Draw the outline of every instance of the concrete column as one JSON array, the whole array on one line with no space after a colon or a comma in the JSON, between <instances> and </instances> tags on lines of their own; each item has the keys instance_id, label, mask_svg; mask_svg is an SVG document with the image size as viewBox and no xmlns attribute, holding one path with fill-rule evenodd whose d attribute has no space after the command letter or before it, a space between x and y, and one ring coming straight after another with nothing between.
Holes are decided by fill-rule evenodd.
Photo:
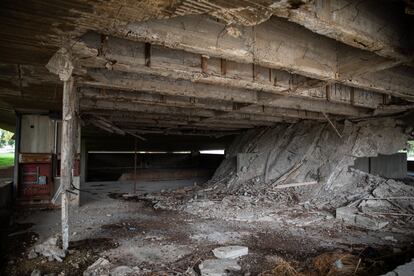
<instances>
[{"instance_id":1,"label":"concrete column","mask_svg":"<svg viewBox=\"0 0 414 276\"><path fill-rule=\"evenodd\" d=\"M70 198L69 193L74 193L70 190L73 190L73 175L75 156L77 145L79 127L77 114L79 106L78 104L77 93L74 88L74 80L72 76L73 67L72 60L72 56L70 51L70 47L59 49L49 61L46 67L50 72L58 75L63 84L62 117L61 153L61 198L62 202L61 207L62 241L63 249L67 251L69 244L69 204Z\"/></svg>"},{"instance_id":2,"label":"concrete column","mask_svg":"<svg viewBox=\"0 0 414 276\"><path fill-rule=\"evenodd\" d=\"M71 189L72 181L72 172L74 167L75 151L76 153L75 133L77 125L77 117L75 112L76 108L76 93L73 87L74 82L71 76L68 81L64 81L63 96L62 121L62 130L61 153L61 175L62 197L62 204L61 208L62 212L62 235L63 249L67 250L69 243L69 190Z\"/></svg>"}]
</instances>

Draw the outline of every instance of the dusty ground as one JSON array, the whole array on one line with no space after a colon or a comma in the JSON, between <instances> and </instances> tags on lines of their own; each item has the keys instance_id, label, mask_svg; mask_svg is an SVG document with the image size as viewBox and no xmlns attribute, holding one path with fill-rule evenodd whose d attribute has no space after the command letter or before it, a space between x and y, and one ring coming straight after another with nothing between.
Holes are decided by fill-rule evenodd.
<instances>
[{"instance_id":1,"label":"dusty ground","mask_svg":"<svg viewBox=\"0 0 414 276\"><path fill-rule=\"evenodd\" d=\"M105 257L115 266L124 265L132 267L138 267L143 275L183 275L190 268L196 268L201 261L213 257L211 250L220 245L245 245L249 247L249 254L239 260L243 270L236 275L256 275L272 269L282 259L288 261L298 272L302 271L309 275L324 275L315 265L315 258L323 253L339 251L349 253L362 260L357 275L379 275L409 260L414 256L412 250L413 233L400 234L368 231L344 226L333 218L313 213L294 212L283 214L283 219L275 221L248 222L223 220L219 218L209 219L183 212L155 210L150 202L135 198L125 199L119 193L97 186L93 186L101 189L101 193L88 194L97 200L90 200L80 207L71 210L71 237L70 254L61 263L56 261L49 262L46 258L40 257L29 260L26 253L32 245L60 232L60 210L19 211L15 218L16 226L10 230L9 247L2 270L2 275L29 275L37 267L43 274L52 273L63 275L81 275L86 268L100 257Z\"/></svg>"}]
</instances>

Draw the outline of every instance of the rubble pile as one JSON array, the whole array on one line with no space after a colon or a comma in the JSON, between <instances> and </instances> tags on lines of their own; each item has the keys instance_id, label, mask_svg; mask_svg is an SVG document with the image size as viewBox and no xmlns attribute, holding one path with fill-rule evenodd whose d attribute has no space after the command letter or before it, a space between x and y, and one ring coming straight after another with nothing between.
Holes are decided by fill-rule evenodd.
<instances>
[{"instance_id":1,"label":"rubble pile","mask_svg":"<svg viewBox=\"0 0 414 276\"><path fill-rule=\"evenodd\" d=\"M91 265L83 272L83 276L99 276L106 275L117 276L136 275L140 275L144 273L144 272L139 269L141 268L135 267L137 266L130 268L132 267L122 265L120 266L116 266L113 264L108 260L102 257L100 257Z\"/></svg>"},{"instance_id":2,"label":"rubble pile","mask_svg":"<svg viewBox=\"0 0 414 276\"><path fill-rule=\"evenodd\" d=\"M347 121L337 127L343 137L339 137L329 124L324 123L304 121L296 124L281 124L272 128L257 130L251 130L239 136L227 152L226 158L217 170L213 178L213 182L226 183L218 187L228 194L238 194L275 193L275 199L287 197L289 201L294 190L294 196L303 201L318 197L335 197L338 193L348 192L355 187L360 188L358 183L366 177L349 172L349 168L353 166L355 158L376 156L380 154L392 154L405 147L408 138L404 128L398 125L398 121L390 119L383 119L354 123ZM289 191L274 189L281 185L293 183L301 184L311 182L318 183L314 185L302 186Z\"/></svg>"},{"instance_id":3,"label":"rubble pile","mask_svg":"<svg viewBox=\"0 0 414 276\"><path fill-rule=\"evenodd\" d=\"M55 260L61 262L64 257L65 259L66 254L64 250L60 248L57 237L50 237L42 243L36 245L30 250L28 254L28 258L31 259L38 257L39 255L42 256L46 257L51 261Z\"/></svg>"},{"instance_id":4,"label":"rubble pile","mask_svg":"<svg viewBox=\"0 0 414 276\"><path fill-rule=\"evenodd\" d=\"M372 229L380 229L389 224L381 223L381 218L387 216L386 221L396 218L400 221L410 221L414 210L409 200L398 198L404 195L409 198L414 196L413 188L399 181L389 180L363 172L353 168L355 159L359 157L372 157L381 154L392 154L405 147L409 131L395 119L377 119L354 123L347 121L336 126L339 134L327 123L305 121L295 124L281 124L274 127L250 130L236 138L227 152L225 159L217 170L213 178L206 185L189 190L182 189L172 194L161 193L153 198L155 208L175 209L210 217L224 218L245 221L263 221L280 219L287 207L297 211L318 213L319 217L331 218L338 207L337 217L345 222ZM379 221L369 222L367 216ZM308 223L305 218L301 218L301 223Z\"/></svg>"},{"instance_id":5,"label":"rubble pile","mask_svg":"<svg viewBox=\"0 0 414 276\"><path fill-rule=\"evenodd\" d=\"M398 181L392 180L386 180L382 178L373 176L368 176L371 178L377 179L378 185L367 195L361 194L358 199L345 206L339 207L336 211L336 217L346 223L373 230L378 230L384 228L392 222L394 224L393 231L397 232L403 226L414 222L414 205L412 202L414 198L414 187L410 186Z\"/></svg>"}]
</instances>

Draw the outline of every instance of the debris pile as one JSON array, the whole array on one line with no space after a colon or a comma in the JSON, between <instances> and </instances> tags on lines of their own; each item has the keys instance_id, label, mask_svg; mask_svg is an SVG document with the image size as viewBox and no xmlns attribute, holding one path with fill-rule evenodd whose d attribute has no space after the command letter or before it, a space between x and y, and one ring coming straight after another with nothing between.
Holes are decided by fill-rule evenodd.
<instances>
[{"instance_id":1,"label":"debris pile","mask_svg":"<svg viewBox=\"0 0 414 276\"><path fill-rule=\"evenodd\" d=\"M132 268L128 266L115 266L108 260L102 257L101 257L97 260L91 265L83 272L83 276L97 276L106 275L117 276L136 275L140 275L141 270L137 267Z\"/></svg>"},{"instance_id":2,"label":"debris pile","mask_svg":"<svg viewBox=\"0 0 414 276\"><path fill-rule=\"evenodd\" d=\"M392 154L405 147L408 137L405 129L398 125L397 121L389 119L352 123L347 121L342 125L338 125L341 137L327 124L306 121L291 125L281 124L269 129L251 130L237 138L227 152L226 158L217 170L213 178L213 182L217 183L218 189L228 194L251 195L274 193L274 200L291 202L293 197L300 201L324 198L332 198L344 192L350 193L355 188L360 188L359 182L366 176L350 173L348 169L354 165L354 160L358 157L369 157L381 154ZM286 189L278 189L282 184Z\"/></svg>"},{"instance_id":3,"label":"debris pile","mask_svg":"<svg viewBox=\"0 0 414 276\"><path fill-rule=\"evenodd\" d=\"M228 150L225 159L217 170L212 180L202 187L181 189L171 193L166 192L150 195L146 199L152 200L155 208L180 210L209 217L243 221L268 221L277 219L284 215L287 207L299 212L317 214L318 218L310 217L308 221L301 216L300 223L304 224L325 218L333 218L334 212L340 220L366 228L376 230L384 228L397 218L396 222L410 222L414 210L410 201L400 197L414 197L414 189L404 183L372 175L353 168L355 159L359 157L372 157L381 154L392 154L405 147L410 131L394 119L377 119L354 123L347 121L336 126L339 135L326 123L305 121L294 124L280 124L274 127L250 130L238 136Z\"/></svg>"},{"instance_id":4,"label":"debris pile","mask_svg":"<svg viewBox=\"0 0 414 276\"><path fill-rule=\"evenodd\" d=\"M66 254L64 250L59 247L58 242L58 238L56 237L51 237L47 239L47 240L40 244L36 245L30 250L28 254L28 258L31 259L38 257L39 255L47 257L50 261L56 260L57 261L62 262L62 259L65 258Z\"/></svg>"},{"instance_id":5,"label":"debris pile","mask_svg":"<svg viewBox=\"0 0 414 276\"><path fill-rule=\"evenodd\" d=\"M378 185L368 194L361 194L360 197L346 206L340 207L336 209L336 217L349 224L372 230L378 230L383 228L390 224L390 222L401 226L413 222L414 214L414 206L412 202L414 198L414 187L392 180L386 180L378 177L370 176L372 178L377 178ZM393 231L398 231L398 227L394 227Z\"/></svg>"}]
</instances>

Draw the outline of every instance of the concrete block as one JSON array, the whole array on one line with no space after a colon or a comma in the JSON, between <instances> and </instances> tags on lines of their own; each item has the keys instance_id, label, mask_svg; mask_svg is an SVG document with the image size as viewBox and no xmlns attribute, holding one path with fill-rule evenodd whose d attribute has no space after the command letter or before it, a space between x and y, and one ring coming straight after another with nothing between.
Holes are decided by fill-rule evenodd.
<instances>
[{"instance_id":1,"label":"concrete block","mask_svg":"<svg viewBox=\"0 0 414 276\"><path fill-rule=\"evenodd\" d=\"M200 263L199 267L201 274L201 276L224 276L228 275L228 271L237 271L241 270L241 268L238 264L236 260L232 259L209 259Z\"/></svg>"},{"instance_id":2,"label":"concrete block","mask_svg":"<svg viewBox=\"0 0 414 276\"><path fill-rule=\"evenodd\" d=\"M220 247L213 250L212 251L215 257L219 258L220 259L235 259L237 258L248 254L248 247L242 246L227 246L223 247Z\"/></svg>"},{"instance_id":3,"label":"concrete block","mask_svg":"<svg viewBox=\"0 0 414 276\"><path fill-rule=\"evenodd\" d=\"M406 153L397 153L390 155L378 155L380 156L370 158L370 173L376 175L388 178L393 178L398 179L407 177L407 157Z\"/></svg>"},{"instance_id":4,"label":"concrete block","mask_svg":"<svg viewBox=\"0 0 414 276\"><path fill-rule=\"evenodd\" d=\"M392 178L399 179L407 177L407 157L406 153L397 153L390 155L379 155L376 157L364 157L355 159L354 164L354 168L365 172L380 176L387 178Z\"/></svg>"},{"instance_id":5,"label":"concrete block","mask_svg":"<svg viewBox=\"0 0 414 276\"><path fill-rule=\"evenodd\" d=\"M341 207L336 209L336 218L343 221L344 222L350 224L355 224L355 219L357 211L357 209L352 207L350 207L344 206L346 207Z\"/></svg>"},{"instance_id":6,"label":"concrete block","mask_svg":"<svg viewBox=\"0 0 414 276\"><path fill-rule=\"evenodd\" d=\"M355 220L355 225L360 227L372 230L379 230L383 228L389 224L389 222L378 218L373 218L368 216L360 215L356 215Z\"/></svg>"},{"instance_id":7,"label":"concrete block","mask_svg":"<svg viewBox=\"0 0 414 276\"><path fill-rule=\"evenodd\" d=\"M370 162L369 157L362 157L355 159L354 164L354 168L359 170L365 172L369 173L370 171Z\"/></svg>"}]
</instances>

